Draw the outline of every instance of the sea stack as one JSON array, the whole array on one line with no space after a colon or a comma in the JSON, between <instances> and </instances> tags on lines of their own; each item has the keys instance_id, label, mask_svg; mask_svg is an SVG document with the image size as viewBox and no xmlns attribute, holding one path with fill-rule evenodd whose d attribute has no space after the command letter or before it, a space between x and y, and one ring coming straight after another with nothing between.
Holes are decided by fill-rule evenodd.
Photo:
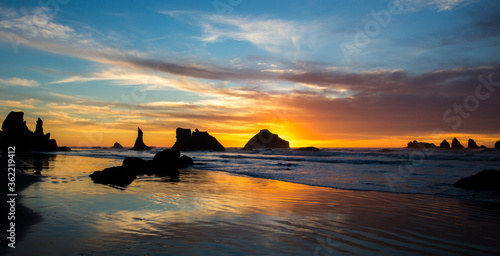
<instances>
[{"instance_id":1,"label":"sea stack","mask_svg":"<svg viewBox=\"0 0 500 256\"><path fill-rule=\"evenodd\" d=\"M497 141L494 146L496 150L497 149L500 149L500 141Z\"/></svg>"},{"instance_id":2,"label":"sea stack","mask_svg":"<svg viewBox=\"0 0 500 256\"><path fill-rule=\"evenodd\" d=\"M50 139L50 133L44 134L43 129L43 122L39 117L37 121L35 132L33 132L27 127L26 122L23 117L25 112L17 112L11 111L2 124L2 132L0 138L0 146L2 151L8 150L8 147L15 146L16 152L37 151L68 151L72 149L65 147L59 147L54 139Z\"/></svg>"},{"instance_id":3,"label":"sea stack","mask_svg":"<svg viewBox=\"0 0 500 256\"><path fill-rule=\"evenodd\" d=\"M202 150L221 151L225 151L225 148L220 144L216 138L212 136L206 131L200 132L197 128L193 133L190 129L178 128L176 130L176 141L172 148L181 151Z\"/></svg>"},{"instance_id":4,"label":"sea stack","mask_svg":"<svg viewBox=\"0 0 500 256\"><path fill-rule=\"evenodd\" d=\"M458 140L457 138L454 138L452 142L452 144L451 148L454 149L462 149L464 148Z\"/></svg>"},{"instance_id":5,"label":"sea stack","mask_svg":"<svg viewBox=\"0 0 500 256\"><path fill-rule=\"evenodd\" d=\"M431 143L421 142L419 142L415 140L413 142L409 142L407 145L408 148L421 149L425 149L436 148L435 144Z\"/></svg>"},{"instance_id":6,"label":"sea stack","mask_svg":"<svg viewBox=\"0 0 500 256\"><path fill-rule=\"evenodd\" d=\"M478 149L479 147L474 140L470 138L468 141L468 149Z\"/></svg>"},{"instance_id":7,"label":"sea stack","mask_svg":"<svg viewBox=\"0 0 500 256\"><path fill-rule=\"evenodd\" d=\"M111 149L123 149L123 147L120 143L116 142L115 142L113 146L112 145Z\"/></svg>"},{"instance_id":8,"label":"sea stack","mask_svg":"<svg viewBox=\"0 0 500 256\"><path fill-rule=\"evenodd\" d=\"M152 148L145 145L145 144L143 140L143 133L141 129L139 127L138 129L138 136L135 142L134 147L130 150L135 150L140 151L145 150L149 150Z\"/></svg>"},{"instance_id":9,"label":"sea stack","mask_svg":"<svg viewBox=\"0 0 500 256\"><path fill-rule=\"evenodd\" d=\"M446 141L446 139L442 141L440 145L440 148L445 149L450 149L451 147L449 143L449 142Z\"/></svg>"},{"instance_id":10,"label":"sea stack","mask_svg":"<svg viewBox=\"0 0 500 256\"><path fill-rule=\"evenodd\" d=\"M265 129L263 129L249 140L244 147L244 149L265 148L289 148L289 142L280 138L277 134L272 134L269 130Z\"/></svg>"}]
</instances>

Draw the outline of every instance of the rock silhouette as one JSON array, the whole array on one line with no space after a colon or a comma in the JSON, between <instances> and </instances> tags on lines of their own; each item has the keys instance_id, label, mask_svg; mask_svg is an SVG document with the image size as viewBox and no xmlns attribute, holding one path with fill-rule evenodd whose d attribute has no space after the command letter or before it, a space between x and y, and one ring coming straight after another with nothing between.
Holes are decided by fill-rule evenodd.
<instances>
[{"instance_id":1,"label":"rock silhouette","mask_svg":"<svg viewBox=\"0 0 500 256\"><path fill-rule=\"evenodd\" d=\"M454 149L462 149L464 148L458 140L457 138L454 138L452 142L452 144L451 148Z\"/></svg>"},{"instance_id":2,"label":"rock silhouette","mask_svg":"<svg viewBox=\"0 0 500 256\"><path fill-rule=\"evenodd\" d=\"M123 149L123 147L120 143L116 142L115 142L113 146L112 145L111 149Z\"/></svg>"},{"instance_id":3,"label":"rock silhouette","mask_svg":"<svg viewBox=\"0 0 500 256\"><path fill-rule=\"evenodd\" d=\"M418 149L431 148L436 148L435 144L431 143L421 142L419 142L415 140L413 142L409 142L407 147L410 148Z\"/></svg>"},{"instance_id":4,"label":"rock silhouette","mask_svg":"<svg viewBox=\"0 0 500 256\"><path fill-rule=\"evenodd\" d=\"M315 147L301 147L303 148L298 148L294 150L297 151L312 151L312 152L316 151L320 151L321 150Z\"/></svg>"},{"instance_id":5,"label":"rock silhouette","mask_svg":"<svg viewBox=\"0 0 500 256\"><path fill-rule=\"evenodd\" d=\"M479 147L473 139L469 139L468 142L468 147L466 148L471 149L478 149Z\"/></svg>"},{"instance_id":6,"label":"rock silhouette","mask_svg":"<svg viewBox=\"0 0 500 256\"><path fill-rule=\"evenodd\" d=\"M138 137L136 139L134 146L131 150L135 150L140 151L145 150L149 150L152 148L146 145L143 140L143 133L141 129L139 127L138 130Z\"/></svg>"},{"instance_id":7,"label":"rock silhouette","mask_svg":"<svg viewBox=\"0 0 500 256\"><path fill-rule=\"evenodd\" d=\"M497 141L494 146L496 150L497 149L500 149L500 141Z\"/></svg>"},{"instance_id":8,"label":"rock silhouette","mask_svg":"<svg viewBox=\"0 0 500 256\"><path fill-rule=\"evenodd\" d=\"M463 178L453 184L453 186L462 188L467 189L475 190L492 191L500 191L500 171L496 170L484 170L469 177Z\"/></svg>"},{"instance_id":9,"label":"rock silhouette","mask_svg":"<svg viewBox=\"0 0 500 256\"><path fill-rule=\"evenodd\" d=\"M2 124L2 132L0 136L0 146L2 151L6 151L11 146L15 146L17 152L38 151L67 151L72 150L68 147L59 147L54 139L50 139L50 133L44 134L43 129L43 122L39 117L37 121L35 132L33 132L27 127L26 122L23 117L25 112L17 112L11 111Z\"/></svg>"},{"instance_id":10,"label":"rock silhouette","mask_svg":"<svg viewBox=\"0 0 500 256\"><path fill-rule=\"evenodd\" d=\"M96 183L123 186L127 185L133 182L138 175L178 176L179 172L179 168L184 168L190 165L194 164L192 159L187 156L180 156L180 151L173 149L166 149L156 154L152 160L146 160L135 157L126 157L123 161L122 166L119 166L107 168L101 171L96 171L90 175L91 179Z\"/></svg>"},{"instance_id":11,"label":"rock silhouette","mask_svg":"<svg viewBox=\"0 0 500 256\"><path fill-rule=\"evenodd\" d=\"M218 142L216 138L212 136L207 132L200 132L197 128L193 133L190 129L176 128L176 141L172 148L181 151L202 150L225 151L225 148Z\"/></svg>"},{"instance_id":12,"label":"rock silhouette","mask_svg":"<svg viewBox=\"0 0 500 256\"><path fill-rule=\"evenodd\" d=\"M450 142L448 142L445 140L443 140L440 145L440 148L445 149L450 149L451 147L449 143Z\"/></svg>"},{"instance_id":13,"label":"rock silhouette","mask_svg":"<svg viewBox=\"0 0 500 256\"><path fill-rule=\"evenodd\" d=\"M249 140L244 147L244 149L265 148L289 148L289 142L280 138L277 134L272 134L269 130L265 129L263 129Z\"/></svg>"}]
</instances>

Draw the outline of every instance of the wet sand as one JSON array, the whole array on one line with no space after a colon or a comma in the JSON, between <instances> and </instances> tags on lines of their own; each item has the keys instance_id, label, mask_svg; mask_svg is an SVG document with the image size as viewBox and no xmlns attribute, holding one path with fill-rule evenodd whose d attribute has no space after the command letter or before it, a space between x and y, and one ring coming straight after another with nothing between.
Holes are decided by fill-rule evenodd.
<instances>
[{"instance_id":1,"label":"wet sand","mask_svg":"<svg viewBox=\"0 0 500 256\"><path fill-rule=\"evenodd\" d=\"M8 240L8 231L10 228L10 224L11 220L7 219L10 212L10 205L6 203L8 201L7 196L7 181L7 158L2 156L0 159L1 166L0 171L3 175L3 181L1 182L3 190L2 197L2 203L0 206L0 212L2 213L1 230L1 242L0 253L4 253L9 248L8 244L15 246L25 237L31 227L32 226L38 223L42 220L40 215L28 208L23 203L23 199L21 195L22 191L26 188L37 182L42 181L42 177L33 173L22 173L29 164L29 169L33 170L33 162L38 162L37 156L26 156L16 157L17 164L16 165L18 172L16 172L15 181L15 193L19 195L15 198L16 202L15 209L15 235L15 240L13 241ZM41 156L42 159L46 159L48 156Z\"/></svg>"},{"instance_id":2,"label":"wet sand","mask_svg":"<svg viewBox=\"0 0 500 256\"><path fill-rule=\"evenodd\" d=\"M88 176L92 171L119 164L120 160L70 156L56 156L41 168L43 180L28 187L22 192L24 204L43 217L43 221L31 226L24 239L19 242L16 249L6 251L5 255L30 255L34 252L41 255L268 255L496 255L500 248L500 204L480 202L423 195L341 190L303 185L279 181L232 175L226 173L191 169L182 171L178 180L146 177L139 178L126 188L120 189L93 183Z\"/></svg>"}]
</instances>

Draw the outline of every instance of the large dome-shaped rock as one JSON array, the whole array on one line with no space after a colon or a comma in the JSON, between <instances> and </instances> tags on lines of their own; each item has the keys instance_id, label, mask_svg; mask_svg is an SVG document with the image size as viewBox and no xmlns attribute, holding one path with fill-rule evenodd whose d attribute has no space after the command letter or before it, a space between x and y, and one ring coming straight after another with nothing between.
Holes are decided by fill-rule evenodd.
<instances>
[{"instance_id":1,"label":"large dome-shaped rock","mask_svg":"<svg viewBox=\"0 0 500 256\"><path fill-rule=\"evenodd\" d=\"M455 138L452 140L452 144L451 148L454 149L462 149L465 147L457 140L459 139Z\"/></svg>"},{"instance_id":2,"label":"large dome-shaped rock","mask_svg":"<svg viewBox=\"0 0 500 256\"><path fill-rule=\"evenodd\" d=\"M141 129L139 127L138 130L138 137L136 139L134 146L131 150L135 150L140 151L145 150L149 150L152 148L146 145L143 140L143 133Z\"/></svg>"},{"instance_id":3,"label":"large dome-shaped rock","mask_svg":"<svg viewBox=\"0 0 500 256\"><path fill-rule=\"evenodd\" d=\"M500 149L500 141L497 141L494 146L496 150L497 149Z\"/></svg>"},{"instance_id":4,"label":"large dome-shaped rock","mask_svg":"<svg viewBox=\"0 0 500 256\"><path fill-rule=\"evenodd\" d=\"M484 170L469 177L463 178L456 182L453 186L462 188L467 189L475 190L492 191L500 191L500 171L496 170Z\"/></svg>"},{"instance_id":5,"label":"large dome-shaped rock","mask_svg":"<svg viewBox=\"0 0 500 256\"><path fill-rule=\"evenodd\" d=\"M474 140L470 138L468 141L468 147L466 148L471 149L478 149L479 147Z\"/></svg>"},{"instance_id":6,"label":"large dome-shaped rock","mask_svg":"<svg viewBox=\"0 0 500 256\"><path fill-rule=\"evenodd\" d=\"M272 134L269 130L265 129L263 129L249 140L244 147L244 149L265 148L289 148L289 142L280 138L277 134Z\"/></svg>"},{"instance_id":7,"label":"large dome-shaped rock","mask_svg":"<svg viewBox=\"0 0 500 256\"><path fill-rule=\"evenodd\" d=\"M211 136L208 132L200 132L197 128L193 133L190 129L176 128L176 141L172 148L181 151L199 150L203 150L224 151L225 149L218 141L215 137Z\"/></svg>"},{"instance_id":8,"label":"large dome-shaped rock","mask_svg":"<svg viewBox=\"0 0 500 256\"><path fill-rule=\"evenodd\" d=\"M72 149L65 147L59 147L54 139L50 139L50 133L44 134L43 129L43 122L39 117L37 121L35 132L32 132L27 126L23 118L24 114L23 112L15 112L13 111L8 114L2 125L2 134L0 137L0 146L2 151L6 151L8 147L15 146L16 152L37 151L68 151Z\"/></svg>"},{"instance_id":9,"label":"large dome-shaped rock","mask_svg":"<svg viewBox=\"0 0 500 256\"><path fill-rule=\"evenodd\" d=\"M448 142L445 140L443 140L440 145L440 148L445 149L450 149L451 147L449 143L450 142Z\"/></svg>"}]
</instances>

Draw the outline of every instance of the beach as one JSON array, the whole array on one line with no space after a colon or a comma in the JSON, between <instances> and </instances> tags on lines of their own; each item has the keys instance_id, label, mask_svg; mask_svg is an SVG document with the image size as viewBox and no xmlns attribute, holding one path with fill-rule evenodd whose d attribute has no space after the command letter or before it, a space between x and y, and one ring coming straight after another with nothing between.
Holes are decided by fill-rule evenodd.
<instances>
[{"instance_id":1,"label":"beach","mask_svg":"<svg viewBox=\"0 0 500 256\"><path fill-rule=\"evenodd\" d=\"M192 168L181 170L179 177L140 177L127 187L115 187L93 183L88 176L94 171L121 164L121 159L100 158L69 155L51 155L41 160L27 163L26 170L40 172L42 180L32 184L20 192L22 204L41 217L41 221L31 224L14 249L8 247L3 255L232 255L496 255L500 248L500 204L429 195L346 190L306 185L288 182Z\"/></svg>"}]
</instances>

